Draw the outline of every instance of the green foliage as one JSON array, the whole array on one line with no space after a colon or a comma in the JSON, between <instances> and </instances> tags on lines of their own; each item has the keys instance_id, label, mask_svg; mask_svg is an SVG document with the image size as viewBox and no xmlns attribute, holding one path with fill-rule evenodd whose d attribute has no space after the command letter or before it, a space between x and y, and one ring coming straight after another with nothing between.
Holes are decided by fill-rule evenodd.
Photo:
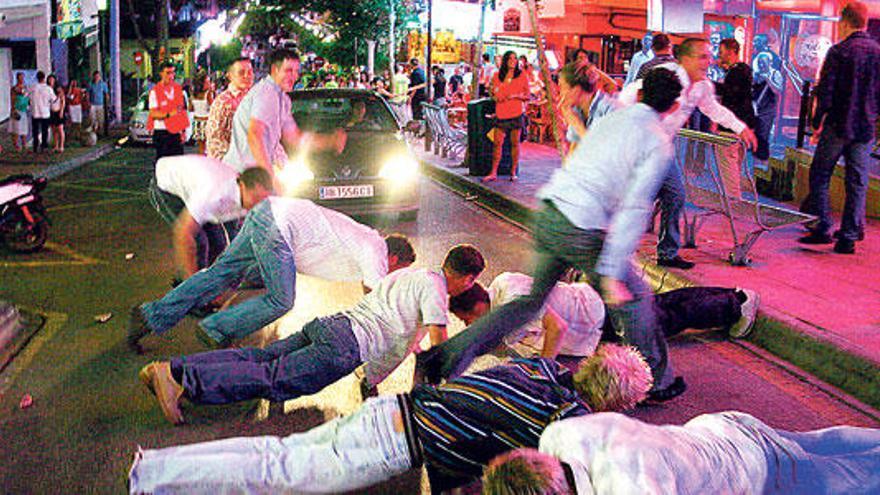
<instances>
[{"instance_id":1,"label":"green foliage","mask_svg":"<svg viewBox=\"0 0 880 495\"><path fill-rule=\"evenodd\" d=\"M411 15L411 3L401 0L262 0L259 7L250 6L247 10L248 14L240 29L240 35L265 35L276 32L279 28L298 35L302 51L312 51L321 56L344 65L352 65L356 59L362 64L366 59L366 40L386 40L390 26L390 15L393 3L396 20L395 29L398 42L404 38L403 20ZM321 15L327 29L336 35L334 41L325 42L290 18L291 13L301 14L316 13ZM380 44L376 51L377 67L387 65L387 54Z\"/></svg>"}]
</instances>

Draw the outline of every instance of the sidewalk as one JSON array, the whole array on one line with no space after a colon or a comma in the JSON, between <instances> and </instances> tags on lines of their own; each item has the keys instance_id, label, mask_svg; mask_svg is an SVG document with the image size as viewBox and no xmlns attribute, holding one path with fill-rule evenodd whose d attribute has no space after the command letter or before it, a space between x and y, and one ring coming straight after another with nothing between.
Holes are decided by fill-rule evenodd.
<instances>
[{"instance_id":1,"label":"sidewalk","mask_svg":"<svg viewBox=\"0 0 880 495\"><path fill-rule=\"evenodd\" d=\"M11 136L5 131L4 123L0 125L0 145L4 149L0 153L0 178L10 175L23 173L35 175L41 175L53 179L89 162L100 158L112 151L118 138L114 137L101 137L95 146L89 147L83 147L76 144L66 147L64 152L60 154L51 152L34 153L31 147L21 151L15 150L12 144Z\"/></svg>"},{"instance_id":2,"label":"sidewalk","mask_svg":"<svg viewBox=\"0 0 880 495\"><path fill-rule=\"evenodd\" d=\"M725 218L716 215L707 218L697 237L698 248L682 250L682 256L697 263L696 267L688 271L663 269L654 265L656 234L646 234L638 251L645 271L657 288L663 290L688 285L740 286L757 290L762 297L761 312L763 320L749 341L767 350L876 407L880 406L880 263L880 222L868 218L865 241L858 243L856 255L841 255L833 253L830 246L804 246L795 242L804 232L802 227L794 226L764 233L751 250L752 265L747 267L733 267L726 261L731 245L730 231ZM528 212L539 206L535 194L562 162L554 148L532 143L522 143L518 182L511 182L502 176L495 182L482 184L479 177L468 176L468 169L459 166L460 160L443 159L425 150L420 141L412 147L426 167L425 173L466 194L472 199L523 225L528 225Z\"/></svg>"}]
</instances>

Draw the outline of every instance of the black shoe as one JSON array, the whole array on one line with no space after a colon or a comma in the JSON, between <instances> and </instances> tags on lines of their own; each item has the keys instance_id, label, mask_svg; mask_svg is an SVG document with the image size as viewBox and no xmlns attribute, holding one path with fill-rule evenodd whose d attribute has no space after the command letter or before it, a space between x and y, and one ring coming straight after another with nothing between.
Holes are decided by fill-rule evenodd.
<instances>
[{"instance_id":1,"label":"black shoe","mask_svg":"<svg viewBox=\"0 0 880 495\"><path fill-rule=\"evenodd\" d=\"M838 239L834 246L833 251L837 253L844 254L855 254L855 241L850 240L840 238L842 239Z\"/></svg>"},{"instance_id":2,"label":"black shoe","mask_svg":"<svg viewBox=\"0 0 880 495\"><path fill-rule=\"evenodd\" d=\"M684 259L679 256L676 256L672 258L658 258L657 263L659 266L675 268L686 270L693 268L695 265L695 263L688 261Z\"/></svg>"},{"instance_id":3,"label":"black shoe","mask_svg":"<svg viewBox=\"0 0 880 495\"><path fill-rule=\"evenodd\" d=\"M797 242L804 244L812 245L831 244L833 241L832 237L825 233L811 232L811 233L798 239Z\"/></svg>"},{"instance_id":4,"label":"black shoe","mask_svg":"<svg viewBox=\"0 0 880 495\"><path fill-rule=\"evenodd\" d=\"M215 350L224 349L229 347L230 343L229 339L224 339L220 341L216 340L206 333L204 329L197 325L195 332L197 339L205 345L205 346Z\"/></svg>"},{"instance_id":5,"label":"black shoe","mask_svg":"<svg viewBox=\"0 0 880 495\"><path fill-rule=\"evenodd\" d=\"M857 240L859 241L863 241L865 237L864 229L860 229L858 233ZM841 230L838 229L832 234L833 238L837 239L841 239Z\"/></svg>"},{"instance_id":6,"label":"black shoe","mask_svg":"<svg viewBox=\"0 0 880 495\"><path fill-rule=\"evenodd\" d=\"M151 331L145 318L144 317L139 305L136 305L131 308L129 326L126 339L128 347L134 352L141 355L143 351L139 343L140 339L152 332Z\"/></svg>"},{"instance_id":7,"label":"black shoe","mask_svg":"<svg viewBox=\"0 0 880 495\"><path fill-rule=\"evenodd\" d=\"M660 403L669 401L681 395L686 391L687 387L683 377L679 376L674 379L674 382L664 389L648 391L647 398L644 402L649 403Z\"/></svg>"}]
</instances>

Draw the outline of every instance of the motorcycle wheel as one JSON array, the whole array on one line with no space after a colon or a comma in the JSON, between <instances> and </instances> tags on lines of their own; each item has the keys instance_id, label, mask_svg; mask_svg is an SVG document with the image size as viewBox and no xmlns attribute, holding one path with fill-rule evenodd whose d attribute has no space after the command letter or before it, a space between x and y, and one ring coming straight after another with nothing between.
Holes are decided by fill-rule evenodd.
<instances>
[{"instance_id":1,"label":"motorcycle wheel","mask_svg":"<svg viewBox=\"0 0 880 495\"><path fill-rule=\"evenodd\" d=\"M5 233L3 240L8 249L20 253L32 253L41 249L47 240L48 234L48 221L40 214L36 212L32 212L35 222L31 224L23 219L18 219L9 231Z\"/></svg>"}]
</instances>

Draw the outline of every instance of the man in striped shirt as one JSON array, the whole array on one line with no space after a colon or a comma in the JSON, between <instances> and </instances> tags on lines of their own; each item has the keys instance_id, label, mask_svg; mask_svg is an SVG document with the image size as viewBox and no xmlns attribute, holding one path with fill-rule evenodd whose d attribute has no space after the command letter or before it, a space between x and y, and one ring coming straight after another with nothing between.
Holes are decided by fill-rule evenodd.
<instances>
[{"instance_id":1,"label":"man in striped shirt","mask_svg":"<svg viewBox=\"0 0 880 495\"><path fill-rule=\"evenodd\" d=\"M583 361L575 374L550 359L517 359L508 364L465 375L439 386L417 385L411 394L372 397L352 416L338 418L313 430L284 437L245 437L185 446L137 452L129 480L132 493L158 493L168 489L190 493L216 493L217 489L237 487L251 491L334 493L356 490L384 481L411 469L426 465L434 494L461 485L480 476L483 466L496 455L521 447L537 447L541 434L550 422L601 411L620 411L633 406L645 397L652 380L650 370L639 353L631 348L611 344L602 346L592 357Z\"/></svg>"}]
</instances>

